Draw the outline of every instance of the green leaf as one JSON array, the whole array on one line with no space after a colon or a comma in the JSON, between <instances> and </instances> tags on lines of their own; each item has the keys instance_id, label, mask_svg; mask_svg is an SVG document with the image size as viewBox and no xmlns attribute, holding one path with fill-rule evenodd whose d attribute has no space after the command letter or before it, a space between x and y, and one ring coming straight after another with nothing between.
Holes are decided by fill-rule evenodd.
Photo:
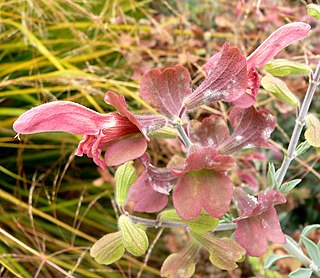
<instances>
[{"instance_id":1,"label":"green leaf","mask_svg":"<svg viewBox=\"0 0 320 278\"><path fill-rule=\"evenodd\" d=\"M311 72L311 68L307 65L300 63L295 62L284 59L277 59L269 62L265 65L265 69L266 71L274 76L284 76L292 74L308 74Z\"/></svg>"},{"instance_id":2,"label":"green leaf","mask_svg":"<svg viewBox=\"0 0 320 278\"><path fill-rule=\"evenodd\" d=\"M160 138L176 138L178 134L176 128L168 127L164 127L159 129L158 129L148 134L149 137Z\"/></svg>"},{"instance_id":3,"label":"green leaf","mask_svg":"<svg viewBox=\"0 0 320 278\"><path fill-rule=\"evenodd\" d=\"M318 118L314 115L312 114L308 114L306 118L306 121L307 129L305 133L305 137L308 143L312 146L319 150L320 148L320 122Z\"/></svg>"},{"instance_id":4,"label":"green leaf","mask_svg":"<svg viewBox=\"0 0 320 278\"><path fill-rule=\"evenodd\" d=\"M275 77L270 74L268 74L262 78L261 83L261 84L264 88L266 90L272 93L273 96L277 99L290 105L294 107L298 106L299 102L298 98L294 95L283 81Z\"/></svg>"},{"instance_id":5,"label":"green leaf","mask_svg":"<svg viewBox=\"0 0 320 278\"><path fill-rule=\"evenodd\" d=\"M180 277L187 278L192 277L195 271L195 265L194 260L200 248L194 243L190 243L180 251L180 252L172 254L166 258L161 268L161 276L164 277L168 275L172 278L182 278Z\"/></svg>"},{"instance_id":6,"label":"green leaf","mask_svg":"<svg viewBox=\"0 0 320 278\"><path fill-rule=\"evenodd\" d=\"M271 254L266 260L264 266L265 270L266 269L270 268L273 264L279 260L286 258L289 258L294 256L288 255L283 255Z\"/></svg>"},{"instance_id":7,"label":"green leaf","mask_svg":"<svg viewBox=\"0 0 320 278\"><path fill-rule=\"evenodd\" d=\"M307 250L309 256L315 264L319 267L320 267L320 254L317 246L314 242L307 238L303 236L301 236L301 239Z\"/></svg>"},{"instance_id":8,"label":"green leaf","mask_svg":"<svg viewBox=\"0 0 320 278\"><path fill-rule=\"evenodd\" d=\"M116 233L111 233L106 235L100 239L91 247L90 251L90 255L100 264L105 264L107 265L117 261L118 260L123 256L125 250L123 244L122 239L121 232L114 232Z\"/></svg>"},{"instance_id":9,"label":"green leaf","mask_svg":"<svg viewBox=\"0 0 320 278\"><path fill-rule=\"evenodd\" d=\"M148 238L145 231L134 224L131 221L127 216L123 215L122 214L119 218L118 222L120 230L121 230L123 243L125 247L126 250L130 253L136 256L140 256L144 254L148 248L149 244Z\"/></svg>"},{"instance_id":10,"label":"green leaf","mask_svg":"<svg viewBox=\"0 0 320 278\"><path fill-rule=\"evenodd\" d=\"M320 20L320 6L315 4L311 4L307 5L307 12L309 16L313 16L314 17L318 20Z\"/></svg>"},{"instance_id":11,"label":"green leaf","mask_svg":"<svg viewBox=\"0 0 320 278\"><path fill-rule=\"evenodd\" d=\"M202 233L192 232L191 234L194 239L197 242L209 251L210 255L209 258L212 264L221 269L228 270L232 270L238 267L236 262L242 261L246 252L238 243L233 240L229 238L215 238L212 234L208 233Z\"/></svg>"},{"instance_id":12,"label":"green leaf","mask_svg":"<svg viewBox=\"0 0 320 278\"><path fill-rule=\"evenodd\" d=\"M309 225L304 228L301 233L301 236L307 237L313 230L320 229L320 224L315 224L313 225Z\"/></svg>"},{"instance_id":13,"label":"green leaf","mask_svg":"<svg viewBox=\"0 0 320 278\"><path fill-rule=\"evenodd\" d=\"M175 209L169 209L171 210L166 210L162 212L161 211L160 218L163 220L178 222L184 223L188 225L189 226L191 230L205 232L213 230L218 224L219 223L219 219L215 218L208 214L204 212L202 212L199 216L192 220L186 221L181 219L178 215Z\"/></svg>"},{"instance_id":14,"label":"green leaf","mask_svg":"<svg viewBox=\"0 0 320 278\"><path fill-rule=\"evenodd\" d=\"M287 194L297 185L301 182L301 179L296 179L292 180L288 182L284 183L280 186L278 191L282 193L283 194Z\"/></svg>"},{"instance_id":15,"label":"green leaf","mask_svg":"<svg viewBox=\"0 0 320 278\"><path fill-rule=\"evenodd\" d=\"M267 178L268 186L270 189L274 189L276 186L276 175L275 168L273 163L268 163L268 167Z\"/></svg>"},{"instance_id":16,"label":"green leaf","mask_svg":"<svg viewBox=\"0 0 320 278\"><path fill-rule=\"evenodd\" d=\"M133 165L133 161L129 161L117 168L115 175L116 187L116 201L118 205L124 205L126 202L130 186L136 181L137 177L135 169Z\"/></svg>"},{"instance_id":17,"label":"green leaf","mask_svg":"<svg viewBox=\"0 0 320 278\"><path fill-rule=\"evenodd\" d=\"M296 147L295 152L296 156L299 156L306 152L310 147L310 143L309 145L308 141L305 141L301 143Z\"/></svg>"},{"instance_id":18,"label":"green leaf","mask_svg":"<svg viewBox=\"0 0 320 278\"><path fill-rule=\"evenodd\" d=\"M312 270L308 268L300 268L295 271L290 273L288 277L291 278L307 278L311 277L312 273Z\"/></svg>"}]
</instances>

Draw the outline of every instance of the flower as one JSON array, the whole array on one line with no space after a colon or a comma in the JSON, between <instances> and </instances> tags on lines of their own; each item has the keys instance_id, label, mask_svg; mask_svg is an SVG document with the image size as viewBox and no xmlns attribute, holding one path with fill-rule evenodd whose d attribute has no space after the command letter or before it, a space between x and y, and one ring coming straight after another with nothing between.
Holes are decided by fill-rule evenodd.
<instances>
[{"instance_id":1,"label":"flower","mask_svg":"<svg viewBox=\"0 0 320 278\"><path fill-rule=\"evenodd\" d=\"M104 99L106 103L114 106L118 111L105 114L101 114L76 103L68 101L57 101L44 104L31 109L20 116L14 123L13 128L18 134L31 134L41 132L45 132L60 131L84 135L77 149L76 155L81 156L85 154L92 159L99 166L104 169L108 166L119 165L127 161L135 159L139 157L145 153L148 139L147 134L152 128L156 128L165 124L165 117L157 116L136 116L127 110L125 100L123 96L119 96L111 92L107 92ZM103 159L100 157L103 150L107 149Z\"/></svg>"},{"instance_id":2,"label":"flower","mask_svg":"<svg viewBox=\"0 0 320 278\"><path fill-rule=\"evenodd\" d=\"M282 204L286 202L286 198L279 192L272 190L259 194L257 199L247 194L240 188L236 188L234 191L234 197L237 202L239 214L239 217L234 220L237 224L237 228L235 234L235 239L240 245L246 249L248 255L258 257L262 256L266 252L268 240L273 242L282 244L286 242L286 238L282 232L276 211L274 206L278 204Z\"/></svg>"},{"instance_id":3,"label":"flower","mask_svg":"<svg viewBox=\"0 0 320 278\"><path fill-rule=\"evenodd\" d=\"M253 52L246 58L248 80L246 93L239 98L238 100L234 101L235 105L240 107L245 108L249 107L255 103L256 98L260 84L260 78L257 69L262 67L270 60L274 58L279 52L290 44L305 37L309 32L311 28L308 24L301 22L295 22L284 25L275 31Z\"/></svg>"}]
</instances>

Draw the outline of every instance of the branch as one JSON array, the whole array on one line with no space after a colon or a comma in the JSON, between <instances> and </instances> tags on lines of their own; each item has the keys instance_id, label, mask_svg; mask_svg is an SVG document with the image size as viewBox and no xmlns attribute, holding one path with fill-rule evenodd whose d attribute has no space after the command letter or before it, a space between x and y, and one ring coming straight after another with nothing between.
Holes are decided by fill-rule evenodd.
<instances>
[{"instance_id":1,"label":"branch","mask_svg":"<svg viewBox=\"0 0 320 278\"><path fill-rule=\"evenodd\" d=\"M300 136L304 125L305 125L305 118L307 114L311 104L316 89L319 83L320 77L320 61L314 74L311 76L309 86L300 111L294 127L293 133L289 144L287 154L284 158L281 166L278 171L277 178L277 186L281 185L284 179L288 169L291 163L295 156L295 150L299 141Z\"/></svg>"}]
</instances>

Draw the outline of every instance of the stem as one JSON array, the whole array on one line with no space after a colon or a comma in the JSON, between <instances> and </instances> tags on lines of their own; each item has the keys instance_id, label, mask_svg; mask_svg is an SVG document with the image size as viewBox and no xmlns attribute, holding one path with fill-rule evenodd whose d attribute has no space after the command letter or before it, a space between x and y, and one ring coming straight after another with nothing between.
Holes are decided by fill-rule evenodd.
<instances>
[{"instance_id":1,"label":"stem","mask_svg":"<svg viewBox=\"0 0 320 278\"><path fill-rule=\"evenodd\" d=\"M157 228L159 227L170 228L188 228L189 226L188 224L181 222L177 222L159 219L153 220L135 216L131 215L128 215L128 216L132 222L137 223L141 223L148 227L153 227ZM237 227L235 223L221 223L212 231L222 231L233 230Z\"/></svg>"},{"instance_id":2,"label":"stem","mask_svg":"<svg viewBox=\"0 0 320 278\"><path fill-rule=\"evenodd\" d=\"M295 156L295 150L299 141L300 136L304 125L305 125L305 118L307 114L309 109L316 89L319 83L320 75L320 61L313 76L311 76L309 86L298 116L294 128L288 148L287 154L283 161L278 173L277 178L277 186L281 185L284 179L291 162Z\"/></svg>"},{"instance_id":3,"label":"stem","mask_svg":"<svg viewBox=\"0 0 320 278\"><path fill-rule=\"evenodd\" d=\"M192 144L192 143L189 138L184 129L181 125L177 125L177 129L179 133L180 137L182 140L187 150L189 150L189 149Z\"/></svg>"},{"instance_id":4,"label":"stem","mask_svg":"<svg viewBox=\"0 0 320 278\"><path fill-rule=\"evenodd\" d=\"M312 269L314 274L318 277L320 277L320 275L319 271L315 270L310 266L315 265L313 261L308 258L302 251L302 250L298 248L294 242L292 242L292 240L290 237L286 236L286 242L287 243L283 244L284 249L291 255L293 256L301 262L305 267L310 268Z\"/></svg>"}]
</instances>

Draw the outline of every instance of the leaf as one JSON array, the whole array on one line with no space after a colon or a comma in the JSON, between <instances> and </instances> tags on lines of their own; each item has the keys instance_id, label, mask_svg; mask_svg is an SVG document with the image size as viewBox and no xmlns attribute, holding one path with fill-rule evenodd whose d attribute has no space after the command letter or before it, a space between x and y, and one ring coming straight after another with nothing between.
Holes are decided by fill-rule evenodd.
<instances>
[{"instance_id":1,"label":"leaf","mask_svg":"<svg viewBox=\"0 0 320 278\"><path fill-rule=\"evenodd\" d=\"M315 264L319 267L320 267L320 254L317 245L312 241L304 236L301 236L301 239L307 250L309 256Z\"/></svg>"},{"instance_id":2,"label":"leaf","mask_svg":"<svg viewBox=\"0 0 320 278\"><path fill-rule=\"evenodd\" d=\"M306 152L310 147L310 143L309 145L308 141L305 141L301 143L296 147L295 152L296 156L299 156Z\"/></svg>"},{"instance_id":3,"label":"leaf","mask_svg":"<svg viewBox=\"0 0 320 278\"><path fill-rule=\"evenodd\" d=\"M284 76L292 74L308 74L311 72L311 68L307 65L300 63L295 62L284 59L278 59L268 62L265 66L265 70L269 73L274 76Z\"/></svg>"},{"instance_id":4,"label":"leaf","mask_svg":"<svg viewBox=\"0 0 320 278\"><path fill-rule=\"evenodd\" d=\"M121 231L123 243L126 250L130 253L136 256L139 256L144 255L149 245L149 243L148 238L145 232L145 231L140 228L139 228L134 224L131 221L127 216L123 215L121 215L118 221L119 227Z\"/></svg>"},{"instance_id":5,"label":"leaf","mask_svg":"<svg viewBox=\"0 0 320 278\"><path fill-rule=\"evenodd\" d=\"M137 177L135 169L133 165L133 161L129 161L117 168L115 175L116 189L116 201L118 205L124 205L126 202L130 186L136 181Z\"/></svg>"},{"instance_id":6,"label":"leaf","mask_svg":"<svg viewBox=\"0 0 320 278\"><path fill-rule=\"evenodd\" d=\"M219 223L219 219L215 218L210 215L203 212L197 217L195 219L188 221L182 220L178 215L175 209L169 209L171 210L166 210L162 212L161 211L160 217L161 219L170 221L179 222L185 223L185 224L189 225L190 229L197 231L205 232L213 230L218 224Z\"/></svg>"},{"instance_id":7,"label":"leaf","mask_svg":"<svg viewBox=\"0 0 320 278\"><path fill-rule=\"evenodd\" d=\"M112 263L115 262L121 258L124 253L125 250L123 245L121 232L114 232L116 233L111 233L106 235L100 239L91 247L90 251L90 255L100 264L105 264L107 265Z\"/></svg>"},{"instance_id":8,"label":"leaf","mask_svg":"<svg viewBox=\"0 0 320 278\"><path fill-rule=\"evenodd\" d=\"M244 248L241 247L238 243L233 240L229 238L215 238L212 234L208 233L198 233L192 232L191 234L194 239L205 248L209 251L210 255L209 259L210 259L211 263L221 269L228 270L232 270L238 267L236 263L237 262L241 261L246 252Z\"/></svg>"},{"instance_id":9,"label":"leaf","mask_svg":"<svg viewBox=\"0 0 320 278\"><path fill-rule=\"evenodd\" d=\"M307 12L309 16L313 16L314 17L318 20L320 20L320 6L315 4L311 4L307 5Z\"/></svg>"},{"instance_id":10,"label":"leaf","mask_svg":"<svg viewBox=\"0 0 320 278\"><path fill-rule=\"evenodd\" d=\"M210 58L206 65L206 77L197 89L188 96L186 98L185 103L188 109L193 109L201 105L216 101L220 101L231 102L241 97L245 92L247 85L247 73L246 60L238 48L230 47L230 43L225 43L221 51Z\"/></svg>"},{"instance_id":11,"label":"leaf","mask_svg":"<svg viewBox=\"0 0 320 278\"><path fill-rule=\"evenodd\" d=\"M184 98L192 92L191 85L191 78L190 74L187 69L182 66L178 65L176 66L167 68L162 71L158 69L154 69L150 70L143 75L141 79L140 92L141 97L147 102L151 105L158 108L163 114L172 119L175 116L183 116L179 114L181 114L183 107L183 102Z\"/></svg>"},{"instance_id":12,"label":"leaf","mask_svg":"<svg viewBox=\"0 0 320 278\"><path fill-rule=\"evenodd\" d=\"M309 225L305 227L301 233L301 236L307 237L313 230L320 229L320 224L315 224L313 225Z\"/></svg>"},{"instance_id":13,"label":"leaf","mask_svg":"<svg viewBox=\"0 0 320 278\"><path fill-rule=\"evenodd\" d=\"M167 205L168 201L168 195L158 192L153 189L151 185L151 181L150 176L149 177L146 169L139 177L134 184L130 187L129 194L129 199L134 201L134 205L133 210L141 212L146 212L150 213L159 211L163 209Z\"/></svg>"},{"instance_id":14,"label":"leaf","mask_svg":"<svg viewBox=\"0 0 320 278\"><path fill-rule=\"evenodd\" d=\"M320 122L318 118L314 115L312 114L308 114L306 118L306 121L307 129L305 133L305 137L307 141L309 144L317 149L320 149Z\"/></svg>"},{"instance_id":15,"label":"leaf","mask_svg":"<svg viewBox=\"0 0 320 278\"><path fill-rule=\"evenodd\" d=\"M190 122L190 139L194 144L198 144L202 146L210 146L216 149L220 145L226 140L227 140L229 136L229 129L226 123L222 117L214 116L216 115L212 115L205 118L200 122L194 120Z\"/></svg>"},{"instance_id":16,"label":"leaf","mask_svg":"<svg viewBox=\"0 0 320 278\"><path fill-rule=\"evenodd\" d=\"M272 93L273 96L277 99L290 105L294 107L298 106L299 102L298 98L294 95L283 81L275 77L270 74L268 74L262 78L261 83L261 84L264 88L266 90Z\"/></svg>"},{"instance_id":17,"label":"leaf","mask_svg":"<svg viewBox=\"0 0 320 278\"><path fill-rule=\"evenodd\" d=\"M291 278L307 278L311 277L312 273L312 270L308 268L299 268L295 271L290 273L288 277Z\"/></svg>"},{"instance_id":18,"label":"leaf","mask_svg":"<svg viewBox=\"0 0 320 278\"><path fill-rule=\"evenodd\" d=\"M268 163L268 167L267 178L268 186L270 189L274 189L276 185L277 181L276 183L276 178L275 167L273 163Z\"/></svg>"},{"instance_id":19,"label":"leaf","mask_svg":"<svg viewBox=\"0 0 320 278\"><path fill-rule=\"evenodd\" d=\"M272 254L269 256L268 257L265 262L264 267L266 269L270 268L272 265L273 264L279 260L286 258L291 258L294 256L288 255L282 255Z\"/></svg>"},{"instance_id":20,"label":"leaf","mask_svg":"<svg viewBox=\"0 0 320 278\"><path fill-rule=\"evenodd\" d=\"M195 271L195 266L194 259L197 254L199 250L199 247L194 243L192 243L183 248L180 252L172 254L168 257L166 259L163 264L161 268L161 276L163 277L168 275L172 278L187 278L192 277Z\"/></svg>"},{"instance_id":21,"label":"leaf","mask_svg":"<svg viewBox=\"0 0 320 278\"><path fill-rule=\"evenodd\" d=\"M219 147L219 152L223 154L230 154L239 150L257 147L269 147L269 143L268 143L270 136L274 129L276 124L276 118L267 111L263 109L256 110L253 106L247 109L243 109L238 107L233 107L229 115L229 119L234 130L233 134L222 144Z\"/></svg>"},{"instance_id":22,"label":"leaf","mask_svg":"<svg viewBox=\"0 0 320 278\"><path fill-rule=\"evenodd\" d=\"M301 179L296 179L292 180L288 182L284 183L281 185L280 186L278 190L280 192L283 194L287 194L301 182Z\"/></svg>"}]
</instances>

